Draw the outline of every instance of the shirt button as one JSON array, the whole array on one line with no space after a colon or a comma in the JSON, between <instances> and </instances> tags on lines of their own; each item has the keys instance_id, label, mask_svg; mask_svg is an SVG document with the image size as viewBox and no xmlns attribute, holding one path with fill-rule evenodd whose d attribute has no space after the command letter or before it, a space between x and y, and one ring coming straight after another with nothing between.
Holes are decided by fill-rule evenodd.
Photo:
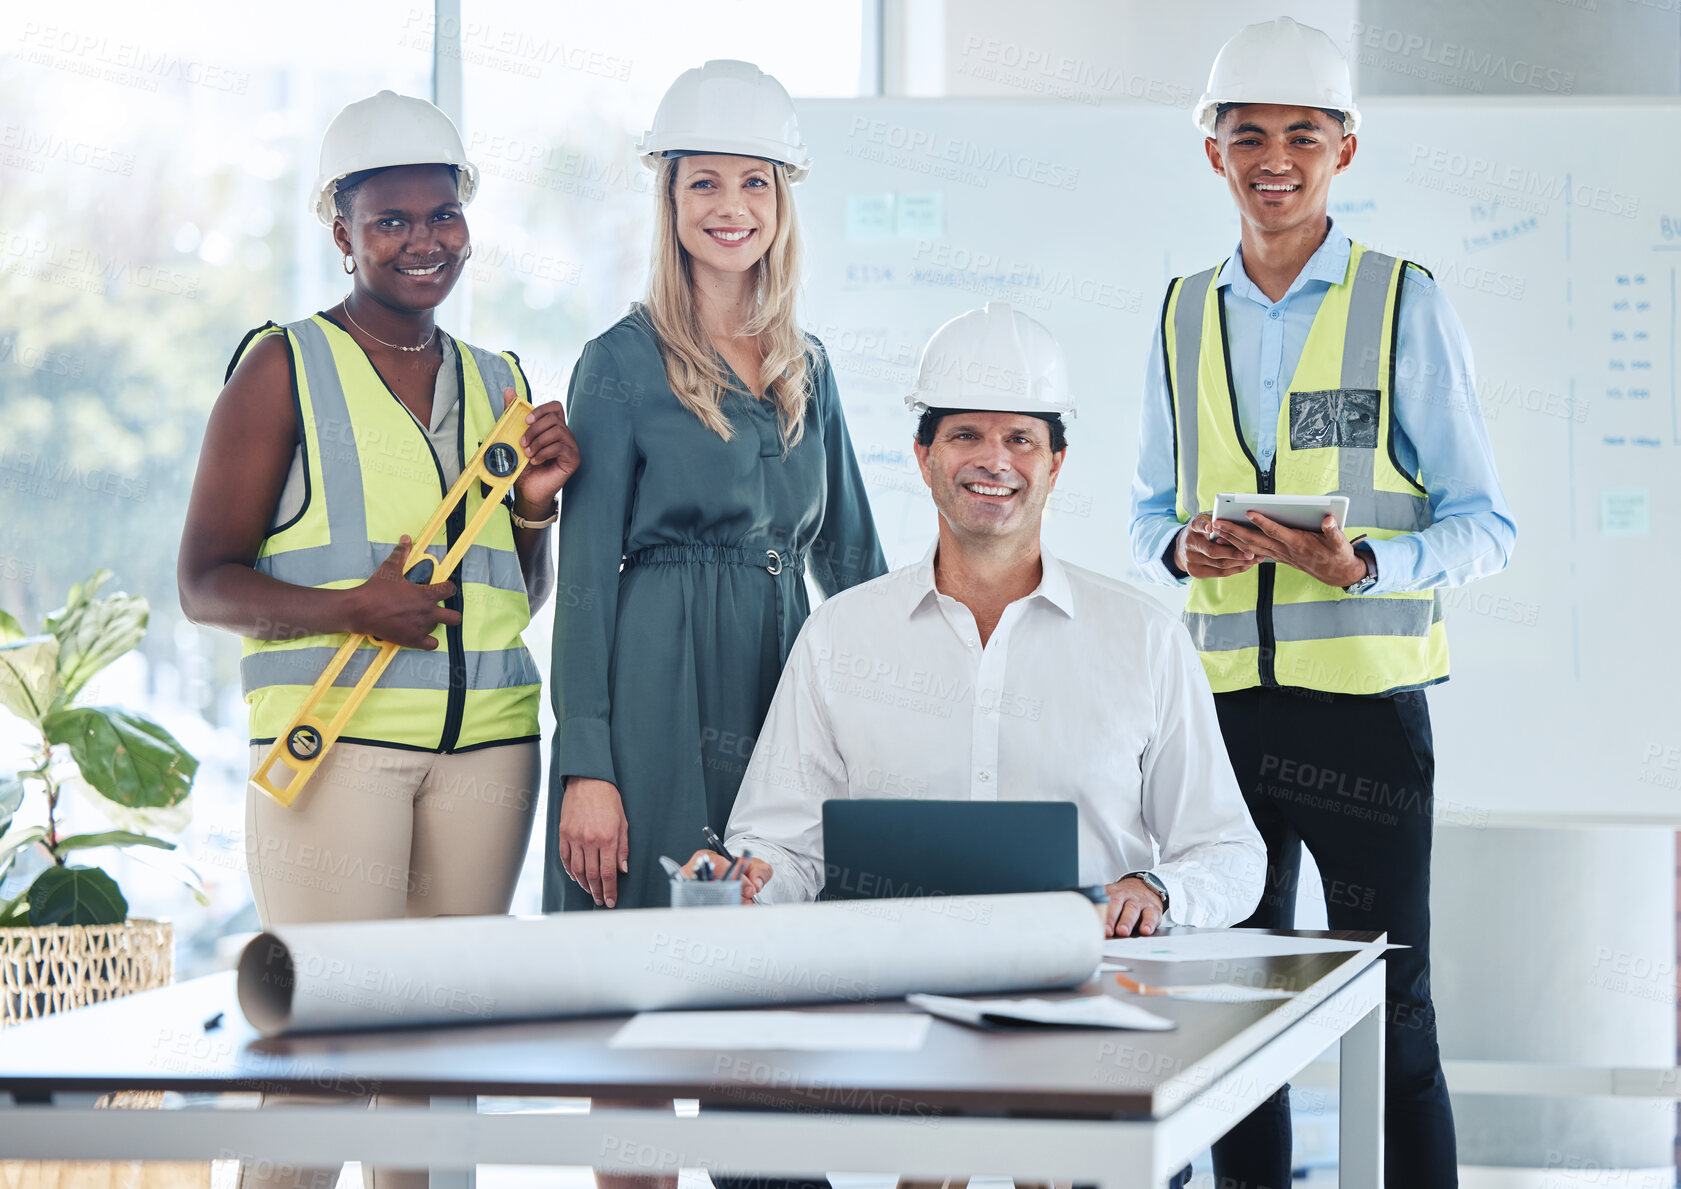
<instances>
[{"instance_id":1,"label":"shirt button","mask_svg":"<svg viewBox=\"0 0 1681 1189\"><path fill-rule=\"evenodd\" d=\"M1273 379L1268 379L1264 380L1264 386L1271 389L1274 385Z\"/></svg>"},{"instance_id":2,"label":"shirt button","mask_svg":"<svg viewBox=\"0 0 1681 1189\"><path fill-rule=\"evenodd\" d=\"M991 774L988 770L982 770L977 773L977 779L983 783L990 782Z\"/></svg>"},{"instance_id":3,"label":"shirt button","mask_svg":"<svg viewBox=\"0 0 1681 1189\"><path fill-rule=\"evenodd\" d=\"M1274 309L1269 313L1269 317L1275 320L1281 317L1281 314L1279 310Z\"/></svg>"}]
</instances>

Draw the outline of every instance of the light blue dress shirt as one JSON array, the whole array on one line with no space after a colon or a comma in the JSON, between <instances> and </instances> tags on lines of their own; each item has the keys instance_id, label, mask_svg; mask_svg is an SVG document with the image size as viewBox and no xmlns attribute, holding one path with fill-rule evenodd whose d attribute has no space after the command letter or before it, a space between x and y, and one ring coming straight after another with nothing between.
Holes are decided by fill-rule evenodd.
<instances>
[{"instance_id":1,"label":"light blue dress shirt","mask_svg":"<svg viewBox=\"0 0 1681 1189\"><path fill-rule=\"evenodd\" d=\"M1476 399L1471 350L1459 317L1434 281L1409 268L1401 285L1395 388L1395 455L1402 469L1421 478L1434 522L1426 529L1385 540L1368 539L1379 573L1371 595L1457 586L1498 572L1507 564L1516 536L1516 526L1500 486L1484 420ZM1218 282L1226 310L1232 373L1241 431L1263 469L1273 466L1280 406L1325 293L1345 278L1351 253L1351 239L1334 225L1280 300L1272 303L1245 273L1240 247ZM1153 336L1141 422L1139 465L1133 481L1131 535L1134 561L1152 581L1182 584L1161 558L1178 529L1173 427L1159 333Z\"/></svg>"}]
</instances>

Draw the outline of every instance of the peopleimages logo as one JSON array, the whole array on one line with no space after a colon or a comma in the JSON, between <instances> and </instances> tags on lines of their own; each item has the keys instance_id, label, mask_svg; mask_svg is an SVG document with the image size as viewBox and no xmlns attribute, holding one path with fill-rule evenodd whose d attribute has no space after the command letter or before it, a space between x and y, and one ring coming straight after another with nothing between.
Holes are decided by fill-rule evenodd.
<instances>
[{"instance_id":1,"label":"peopleimages logo","mask_svg":"<svg viewBox=\"0 0 1681 1189\"><path fill-rule=\"evenodd\" d=\"M992 178L1010 178L1067 190L1078 188L1079 170L1028 154L959 137L950 136L897 122L860 116L853 119L849 133L848 154L864 159L877 160L916 172L945 177L984 188Z\"/></svg>"},{"instance_id":2,"label":"peopleimages logo","mask_svg":"<svg viewBox=\"0 0 1681 1189\"><path fill-rule=\"evenodd\" d=\"M1469 196L1505 202L1499 192L1507 192L1551 202L1557 201L1611 215L1632 218L1638 214L1640 203L1637 197L1562 175L1540 173L1526 166L1509 164L1498 159L1415 143L1412 147L1409 163L1415 173L1426 170L1476 186L1489 187L1489 191L1468 192ZM1531 207L1524 207L1534 213L1546 213Z\"/></svg>"},{"instance_id":3,"label":"peopleimages logo","mask_svg":"<svg viewBox=\"0 0 1681 1189\"><path fill-rule=\"evenodd\" d=\"M1575 74L1524 59L1418 34L1356 22L1354 26L1354 42L1361 51L1359 63L1481 91L1483 82L1497 79L1545 92L1566 95L1574 93Z\"/></svg>"}]
</instances>

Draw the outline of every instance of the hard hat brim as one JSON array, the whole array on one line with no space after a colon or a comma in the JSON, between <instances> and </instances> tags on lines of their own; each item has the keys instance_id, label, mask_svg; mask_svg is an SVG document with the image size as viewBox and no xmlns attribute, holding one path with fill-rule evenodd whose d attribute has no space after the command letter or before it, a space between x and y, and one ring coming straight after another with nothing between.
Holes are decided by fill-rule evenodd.
<instances>
[{"instance_id":1,"label":"hard hat brim","mask_svg":"<svg viewBox=\"0 0 1681 1189\"><path fill-rule=\"evenodd\" d=\"M937 404L932 402L921 392L913 391L905 396L905 403L910 412L919 417L932 409L940 409L952 412L998 412L1043 417L1058 416L1068 418L1077 418L1077 407L1071 402L1065 407L1047 407L1043 402L1029 408L1020 400L994 392L976 391L941 396Z\"/></svg>"},{"instance_id":2,"label":"hard hat brim","mask_svg":"<svg viewBox=\"0 0 1681 1189\"><path fill-rule=\"evenodd\" d=\"M1207 136L1214 137L1219 108L1228 104L1246 105L1265 104L1305 107L1323 111L1329 110L1340 111L1343 117L1344 135L1354 135L1358 130L1361 120L1359 110L1351 105L1309 102L1300 96L1265 98L1220 99L1205 93L1192 112L1193 123Z\"/></svg>"},{"instance_id":3,"label":"hard hat brim","mask_svg":"<svg viewBox=\"0 0 1681 1189\"><path fill-rule=\"evenodd\" d=\"M332 177L317 180L317 199L314 212L318 221L325 227L331 228L337 215L335 200L338 184L351 174L406 166L435 164L449 166L458 170L458 193L460 202L464 207L471 202L478 188L479 172L473 164L465 161L459 162L425 160L389 162L341 172Z\"/></svg>"},{"instance_id":4,"label":"hard hat brim","mask_svg":"<svg viewBox=\"0 0 1681 1189\"><path fill-rule=\"evenodd\" d=\"M791 184L800 182L809 174L811 166L810 156L804 145L795 146L792 152L787 144L755 137L689 136L661 136L650 130L643 137L637 148L645 166L651 170L658 170L661 161L669 154L719 154L751 157L773 162L784 166Z\"/></svg>"}]
</instances>

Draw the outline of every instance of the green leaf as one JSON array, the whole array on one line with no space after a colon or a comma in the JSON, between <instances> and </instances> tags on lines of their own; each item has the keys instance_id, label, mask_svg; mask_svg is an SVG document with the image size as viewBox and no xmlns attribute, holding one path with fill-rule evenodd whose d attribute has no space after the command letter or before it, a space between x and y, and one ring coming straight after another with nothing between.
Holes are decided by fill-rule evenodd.
<instances>
[{"instance_id":1,"label":"green leaf","mask_svg":"<svg viewBox=\"0 0 1681 1189\"><path fill-rule=\"evenodd\" d=\"M73 793L95 810L115 828L141 834L164 835L181 833L190 824L193 812L193 799L190 795L172 806L152 808L124 806L103 796L75 771L73 765L66 765L68 771L59 784L62 791Z\"/></svg>"},{"instance_id":2,"label":"green leaf","mask_svg":"<svg viewBox=\"0 0 1681 1189\"><path fill-rule=\"evenodd\" d=\"M92 595L112 574L102 568L85 582L72 587L66 606L48 616L44 625L60 644L58 667L60 686L58 705L68 705L80 689L105 666L134 647L145 634L150 610L145 598L119 593L96 601Z\"/></svg>"},{"instance_id":3,"label":"green leaf","mask_svg":"<svg viewBox=\"0 0 1681 1189\"><path fill-rule=\"evenodd\" d=\"M33 826L0 839L0 860L9 866L17 851L34 842L42 840L46 837L46 829L42 826Z\"/></svg>"},{"instance_id":4,"label":"green leaf","mask_svg":"<svg viewBox=\"0 0 1681 1189\"><path fill-rule=\"evenodd\" d=\"M99 868L68 866L53 866L41 872L27 892L30 926L121 924L127 918L128 904L114 880Z\"/></svg>"},{"instance_id":5,"label":"green leaf","mask_svg":"<svg viewBox=\"0 0 1681 1189\"><path fill-rule=\"evenodd\" d=\"M74 835L61 838L53 849L56 856L61 856L73 850L110 846L116 847L137 846L146 846L169 850L175 849L175 843L143 834L122 830L112 830L103 832Z\"/></svg>"},{"instance_id":6,"label":"green leaf","mask_svg":"<svg viewBox=\"0 0 1681 1189\"><path fill-rule=\"evenodd\" d=\"M16 812L21 806L25 791L22 781L15 776L0 776L0 836L4 835L11 823Z\"/></svg>"},{"instance_id":7,"label":"green leaf","mask_svg":"<svg viewBox=\"0 0 1681 1189\"><path fill-rule=\"evenodd\" d=\"M39 724L50 708L59 690L58 667L59 641L51 635L23 637L0 645L0 704L31 723Z\"/></svg>"},{"instance_id":8,"label":"green leaf","mask_svg":"<svg viewBox=\"0 0 1681 1189\"><path fill-rule=\"evenodd\" d=\"M0 901L0 927L22 927L28 925L28 912L27 893L20 893L18 896Z\"/></svg>"},{"instance_id":9,"label":"green leaf","mask_svg":"<svg viewBox=\"0 0 1681 1189\"><path fill-rule=\"evenodd\" d=\"M113 576L111 571L102 567L94 572L88 579L71 587L65 606L48 615L45 622L46 630L56 635L58 631L58 626L71 616L85 611L99 588Z\"/></svg>"},{"instance_id":10,"label":"green leaf","mask_svg":"<svg viewBox=\"0 0 1681 1189\"><path fill-rule=\"evenodd\" d=\"M67 744L82 776L102 796L123 806L157 808L175 805L188 795L198 763L167 731L144 716L109 706L68 708L54 711L41 724L49 742Z\"/></svg>"},{"instance_id":11,"label":"green leaf","mask_svg":"<svg viewBox=\"0 0 1681 1189\"><path fill-rule=\"evenodd\" d=\"M17 619L7 612L0 610L0 644L8 643L23 638L26 634Z\"/></svg>"}]
</instances>

